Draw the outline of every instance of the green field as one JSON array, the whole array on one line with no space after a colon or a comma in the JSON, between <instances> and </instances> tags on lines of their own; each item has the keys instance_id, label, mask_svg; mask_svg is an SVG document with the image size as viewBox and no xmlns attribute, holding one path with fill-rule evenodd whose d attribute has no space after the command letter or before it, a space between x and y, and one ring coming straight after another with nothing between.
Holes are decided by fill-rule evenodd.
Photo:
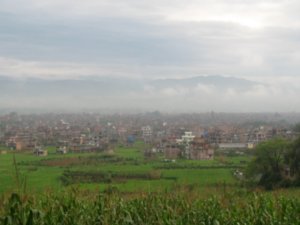
<instances>
[{"instance_id":1,"label":"green field","mask_svg":"<svg viewBox=\"0 0 300 225\"><path fill-rule=\"evenodd\" d=\"M0 154L0 193L5 193L10 192L17 188L25 189L30 192L41 192L46 189L55 191L60 190L66 187L74 186L82 189L97 190L105 190L112 187L122 192L135 192L139 191L148 192L170 189L179 186L186 186L189 188L213 189L220 186L234 186L238 183L232 174L235 167L244 167L245 161L249 161L248 156L230 157L219 157L210 161L200 161L179 159L175 162L169 161L165 161L163 155L158 155L150 159L145 159L143 154L144 144L140 142L131 147L117 147L113 154L101 153L85 153L79 154L69 153L65 155L56 155L54 147L48 147L48 156L36 156L29 152L18 153L8 150L6 154ZM61 182L64 175L66 182Z\"/></svg>"},{"instance_id":2,"label":"green field","mask_svg":"<svg viewBox=\"0 0 300 225\"><path fill-rule=\"evenodd\" d=\"M221 155L210 161L197 161L180 159L174 162L164 159L163 155L157 155L150 159L143 156L144 143L138 143L130 148L122 147L117 147L113 153L90 153L58 155L53 147L48 147L49 155L43 157L34 155L30 152L17 153L10 151L0 156L0 224L10 225L19 224L79 224L187 224L277 224L299 224L300 207L300 189L294 188L277 190L270 192L258 190L248 190L241 187L241 183L233 175L233 171L237 169L242 170L252 158L248 156L225 157Z\"/></svg>"}]
</instances>

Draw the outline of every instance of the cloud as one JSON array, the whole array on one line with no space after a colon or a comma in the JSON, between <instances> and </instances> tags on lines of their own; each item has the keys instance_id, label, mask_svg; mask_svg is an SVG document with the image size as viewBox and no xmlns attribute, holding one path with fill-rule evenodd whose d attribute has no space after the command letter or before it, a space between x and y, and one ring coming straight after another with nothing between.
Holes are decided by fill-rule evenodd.
<instances>
[{"instance_id":1,"label":"cloud","mask_svg":"<svg viewBox=\"0 0 300 225\"><path fill-rule=\"evenodd\" d=\"M299 95L300 49L299 45L300 35L300 3L295 0L268 0L264 1L252 0L193 0L189 1L171 0L155 0L151 1L131 0L89 0L85 1L75 0L14 0L1 0L0 5L0 65L1 75L20 78L33 77L51 79L84 79L88 77L125 77L139 79L170 78L183 78L198 75L213 75L218 74L244 78L264 83L246 90L234 89L219 90L213 85L200 84L191 89L174 86L158 90L150 85L145 87L145 91L137 96L131 92L131 96L138 101L144 98L143 106L148 107L146 101L151 100L157 102L157 106L173 107L177 102L191 110L196 105L206 108L212 107L221 110L232 109L239 110L254 109L261 110L266 107L271 110L296 108L295 104L288 104L287 98L296 103Z\"/></svg>"},{"instance_id":2,"label":"cloud","mask_svg":"<svg viewBox=\"0 0 300 225\"><path fill-rule=\"evenodd\" d=\"M141 102L147 96L149 102L153 109L158 108L162 110L168 110L170 106L173 111L197 112L213 110L217 111L234 112L270 112L274 111L281 112L285 112L300 111L299 107L300 101L298 97L300 93L299 89L291 89L285 85L281 85L278 83L275 85L265 83L267 84L257 84L245 90L240 90L234 87L230 87L223 89L218 88L214 85L198 84L194 88L174 87L165 88L161 90L158 89L154 90L152 88L150 97L151 101L149 101L149 92L140 93L135 96L139 96Z\"/></svg>"},{"instance_id":3,"label":"cloud","mask_svg":"<svg viewBox=\"0 0 300 225\"><path fill-rule=\"evenodd\" d=\"M135 109L144 110L159 110L165 112L203 112L212 110L226 112L269 112L273 111L284 112L299 111L300 101L298 97L300 93L299 88L291 88L287 85L288 81L283 82L279 80L268 83L255 83L240 79L236 79L237 83L229 86L224 85L226 80L231 82L235 78L216 77L210 80L206 77L201 77L202 82L196 83L192 83L195 79L176 80L168 79L163 83L162 80L154 81L124 78L122 80L116 79L103 78L99 80L91 81L89 79L77 81L71 80L56 81L51 80L7 81L1 87L0 103L3 108L36 108L40 109L54 111L58 109L79 110L90 109L94 110L106 108L114 110L121 109L134 111ZM241 90L240 86L244 81L250 85L245 85ZM218 80L223 80L223 83L218 83ZM10 93L6 92L10 89Z\"/></svg>"},{"instance_id":4,"label":"cloud","mask_svg":"<svg viewBox=\"0 0 300 225\"><path fill-rule=\"evenodd\" d=\"M68 65L95 64L108 64L115 68L123 64L135 69L136 73L154 76L172 76L175 71L181 71L183 77L192 71L197 74L228 74L236 76L269 75L297 75L299 68L299 45L300 29L298 25L293 23L287 23L294 14L292 8L300 5L294 1L242 1L235 0L225 1L192 1L188 3L181 1L158 1L152 2L128 0L124 1L39 1L29 0L25 5L23 0L18 0L18 4L5 0L0 2L0 24L1 30L0 39L1 57L27 61L41 62L49 65L54 64L58 61ZM257 14L261 14L271 18L264 26L259 29L250 28L240 23L242 18L255 19ZM198 18L188 19L191 14L189 8L197 11ZM281 22L269 24L279 13ZM231 15L232 19L227 19L225 14ZM178 15L177 19L172 19L172 15ZM131 70L123 72L130 74ZM156 70L152 68L161 68Z\"/></svg>"},{"instance_id":5,"label":"cloud","mask_svg":"<svg viewBox=\"0 0 300 225\"><path fill-rule=\"evenodd\" d=\"M5 12L31 15L33 14L51 17L56 17L77 19L106 17L149 18L159 18L163 20L178 21L215 21L235 23L256 28L258 27L271 26L274 24L284 25L288 24L293 25L299 25L299 18L298 13L300 5L297 0L266 0L262 1L228 0L224 1L218 0L191 0L187 2L180 0L155 0L151 1L129 0L116 0L112 1L106 0L88 0L84 1L76 0L46 0L42 1L36 0L16 0L13 2L9 0L1 0L1 11Z\"/></svg>"}]
</instances>

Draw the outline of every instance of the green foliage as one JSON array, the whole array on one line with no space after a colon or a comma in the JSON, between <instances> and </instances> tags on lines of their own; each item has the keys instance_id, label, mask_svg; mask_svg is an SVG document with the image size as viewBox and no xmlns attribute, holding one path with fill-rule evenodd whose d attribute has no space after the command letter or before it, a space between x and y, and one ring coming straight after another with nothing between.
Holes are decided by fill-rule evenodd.
<instances>
[{"instance_id":1,"label":"green foliage","mask_svg":"<svg viewBox=\"0 0 300 225\"><path fill-rule=\"evenodd\" d=\"M125 199L115 192L108 192L108 194L100 194L92 199L85 199L76 191L68 193L64 193L60 195L44 195L37 199L27 198L22 199L17 194L13 194L0 210L0 224L7 225L21 224L22 225L32 225L36 224L41 225L57 225L61 224L66 225L105 224L113 225L116 224L177 224L181 225L192 224L214 225L221 224L228 225L235 224L264 225L262 224L290 225L299 224L300 218L300 201L296 199L290 199L279 197L270 197L266 195L247 195L240 197L233 195L224 196L220 198L214 197L209 197L205 200L178 193L166 193L146 195Z\"/></svg>"},{"instance_id":2,"label":"green foliage","mask_svg":"<svg viewBox=\"0 0 300 225\"><path fill-rule=\"evenodd\" d=\"M286 155L286 161L289 166L290 170L290 175L295 177L295 181L299 187L300 185L300 138L299 138L293 142L290 149Z\"/></svg>"},{"instance_id":3,"label":"green foliage","mask_svg":"<svg viewBox=\"0 0 300 225\"><path fill-rule=\"evenodd\" d=\"M153 170L146 173L136 173L130 172L129 173L123 172L97 172L91 171L93 172L87 171L72 171L66 170L61 177L61 180L64 185L68 185L78 183L93 183L100 182L104 183L121 182L134 179L135 180L156 180L161 179L161 172L157 170Z\"/></svg>"},{"instance_id":4,"label":"green foliage","mask_svg":"<svg viewBox=\"0 0 300 225\"><path fill-rule=\"evenodd\" d=\"M247 172L248 178L256 178L257 184L266 188L267 189L272 189L278 187L283 187L296 186L298 183L300 171L300 138L291 143L286 140L282 139L274 139L259 144L255 150L255 157L253 161L248 165Z\"/></svg>"},{"instance_id":5,"label":"green foliage","mask_svg":"<svg viewBox=\"0 0 300 225\"><path fill-rule=\"evenodd\" d=\"M14 193L13 193L10 198L8 202L4 207L5 207L3 211L7 213L0 219L0 223L4 225L13 225L17 224L22 225L29 225L38 224L40 220L41 221L43 213L40 211L33 208L31 200L21 200L21 198L18 194Z\"/></svg>"},{"instance_id":6,"label":"green foliage","mask_svg":"<svg viewBox=\"0 0 300 225\"><path fill-rule=\"evenodd\" d=\"M293 128L294 132L296 132L300 133L300 123L297 123Z\"/></svg>"}]
</instances>

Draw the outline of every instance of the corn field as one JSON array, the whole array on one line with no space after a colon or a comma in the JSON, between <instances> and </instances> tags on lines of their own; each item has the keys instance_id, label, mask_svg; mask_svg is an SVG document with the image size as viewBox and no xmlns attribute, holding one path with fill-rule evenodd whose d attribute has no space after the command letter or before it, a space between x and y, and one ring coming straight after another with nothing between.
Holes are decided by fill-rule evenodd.
<instances>
[{"instance_id":1,"label":"corn field","mask_svg":"<svg viewBox=\"0 0 300 225\"><path fill-rule=\"evenodd\" d=\"M83 193L71 192L72 193L52 194L45 194L40 197L15 194L0 199L0 225L31 225L35 224L42 225L92 225L108 225L119 224L123 225L130 224L155 224L186 225L191 224L204 225L216 225L220 224L225 225L260 225L265 224L272 225L287 224L285 225L300 224L300 201L297 199L289 199L282 197L276 197L263 194L251 194L241 197L236 197L232 195L221 197L209 197L205 199L199 199L185 195L173 193L148 194L127 198L121 197L120 194L100 194L91 198L85 197Z\"/></svg>"}]
</instances>

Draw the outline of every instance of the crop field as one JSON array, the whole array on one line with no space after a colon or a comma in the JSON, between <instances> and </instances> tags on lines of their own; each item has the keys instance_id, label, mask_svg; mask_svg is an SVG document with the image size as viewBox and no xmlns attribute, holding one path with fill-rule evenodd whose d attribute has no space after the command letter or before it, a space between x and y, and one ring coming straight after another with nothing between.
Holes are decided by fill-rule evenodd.
<instances>
[{"instance_id":1,"label":"crop field","mask_svg":"<svg viewBox=\"0 0 300 225\"><path fill-rule=\"evenodd\" d=\"M165 160L162 153L150 158L144 158L144 143L138 143L130 147L117 147L113 153L83 153L79 154L69 153L64 155L56 154L54 147L48 147L48 156L36 156L29 152L20 153L8 151L0 156L0 224L6 225L21 224L31 225L36 224L136 224L252 224L280 224L285 225L300 224L300 190L296 188L284 189L268 192L257 190L253 192L242 187L240 183L233 175L234 170L243 168L251 158L250 156L217 156L214 160L206 161L187 160L181 159L175 161Z\"/></svg>"},{"instance_id":2,"label":"crop field","mask_svg":"<svg viewBox=\"0 0 300 225\"><path fill-rule=\"evenodd\" d=\"M269 196L265 194L239 193L225 194L219 197L208 197L205 199L201 199L192 192L184 193L180 192L166 193L155 193L131 197L126 199L115 193L96 194L93 198L80 196L80 192L73 190L73 191L51 194L46 194L36 197L36 196L13 194L0 202L0 224L6 225L23 224L29 225L40 224L61 224L68 225L101 224L109 225L114 224L180 224L184 225L189 224L195 224L212 225L221 224L230 225L234 224L257 225L271 224L284 225L300 225L300 203L299 199Z\"/></svg>"},{"instance_id":3,"label":"crop field","mask_svg":"<svg viewBox=\"0 0 300 225\"><path fill-rule=\"evenodd\" d=\"M16 187L20 186L31 192L41 192L46 189L54 191L73 186L83 189L96 190L105 190L112 187L122 192L151 191L165 190L179 186L185 186L203 188L211 188L222 185L232 186L236 184L236 180L232 174L234 169L244 166L244 161L250 160L247 156L231 157L217 157L213 160L207 161L200 161L179 159L175 161L165 160L163 155L159 154L149 159L144 157L143 149L146 147L143 143L139 142L130 147L117 146L113 153L69 153L64 155L56 154L54 147L48 147L48 156L37 156L30 152L14 152L7 150L5 154L0 154L0 193L12 192Z\"/></svg>"}]
</instances>

